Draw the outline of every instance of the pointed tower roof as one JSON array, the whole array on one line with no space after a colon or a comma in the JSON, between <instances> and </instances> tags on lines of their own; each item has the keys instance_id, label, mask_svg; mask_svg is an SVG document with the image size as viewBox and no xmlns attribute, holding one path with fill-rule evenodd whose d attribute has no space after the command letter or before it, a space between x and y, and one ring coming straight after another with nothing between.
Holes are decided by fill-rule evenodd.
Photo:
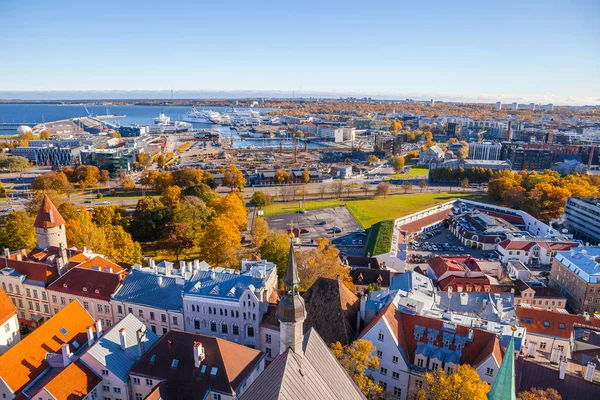
<instances>
[{"instance_id":1,"label":"pointed tower roof","mask_svg":"<svg viewBox=\"0 0 600 400\"><path fill-rule=\"evenodd\" d=\"M58 210L47 195L45 193L36 218L34 225L37 228L46 229L55 227L66 224Z\"/></svg>"},{"instance_id":2,"label":"pointed tower roof","mask_svg":"<svg viewBox=\"0 0 600 400\"><path fill-rule=\"evenodd\" d=\"M294 253L293 243L290 243L290 247L288 256L288 260L286 272L284 279L284 283L291 286L293 285L297 285L301 282L298 276L297 265L295 257L295 251Z\"/></svg>"},{"instance_id":3,"label":"pointed tower roof","mask_svg":"<svg viewBox=\"0 0 600 400\"><path fill-rule=\"evenodd\" d=\"M510 340L503 358L500 368L490 392L488 392L488 400L516 400L516 385L514 355L515 351L514 346L514 332L517 328L513 326L513 335Z\"/></svg>"}]
</instances>

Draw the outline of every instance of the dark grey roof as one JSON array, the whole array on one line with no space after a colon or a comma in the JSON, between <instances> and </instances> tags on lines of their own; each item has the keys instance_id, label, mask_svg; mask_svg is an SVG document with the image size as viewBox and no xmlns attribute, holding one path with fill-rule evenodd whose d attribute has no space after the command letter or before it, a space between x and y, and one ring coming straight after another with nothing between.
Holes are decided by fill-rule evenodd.
<instances>
[{"instance_id":1,"label":"dark grey roof","mask_svg":"<svg viewBox=\"0 0 600 400\"><path fill-rule=\"evenodd\" d=\"M293 285L297 285L301 282L298 276L297 265L294 251L293 244L290 244L290 246L288 258L288 262L286 272L284 279L284 282L288 285L292 286Z\"/></svg>"},{"instance_id":2,"label":"dark grey roof","mask_svg":"<svg viewBox=\"0 0 600 400\"><path fill-rule=\"evenodd\" d=\"M310 329L307 333L303 343L304 357L295 353L290 349L279 355L241 396L238 400L342 400L365 399L361 392L314 329Z\"/></svg>"}]
</instances>

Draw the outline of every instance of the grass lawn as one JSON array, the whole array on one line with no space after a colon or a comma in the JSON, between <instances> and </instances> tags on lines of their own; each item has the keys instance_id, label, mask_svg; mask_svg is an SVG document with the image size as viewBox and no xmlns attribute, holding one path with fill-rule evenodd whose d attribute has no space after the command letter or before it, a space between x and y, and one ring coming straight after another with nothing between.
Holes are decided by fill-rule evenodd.
<instances>
[{"instance_id":1,"label":"grass lawn","mask_svg":"<svg viewBox=\"0 0 600 400\"><path fill-rule=\"evenodd\" d=\"M443 192L441 193L422 193L393 195L386 198L376 197L372 197L364 199L340 199L308 200L303 203L303 209L308 210L326 208L345 205L355 217L364 229L368 228L375 223L385 220L391 219L395 219L438 204L450 201L456 198L465 198L477 201L487 201L487 195L474 195L470 193L450 192ZM283 203L277 203L267 206L265 212L266 216L280 215L294 212L298 210L298 201Z\"/></svg>"},{"instance_id":2,"label":"grass lawn","mask_svg":"<svg viewBox=\"0 0 600 400\"><path fill-rule=\"evenodd\" d=\"M370 230L368 239L365 250L365 256L369 254L373 256L389 252L392 242L394 226L394 220L385 220L380 222L379 222L372 225Z\"/></svg>"},{"instance_id":3,"label":"grass lawn","mask_svg":"<svg viewBox=\"0 0 600 400\"><path fill-rule=\"evenodd\" d=\"M423 175L428 173L429 169L424 167L411 167L411 168L407 173L395 174L391 175L389 179L400 179L411 178Z\"/></svg>"}]
</instances>

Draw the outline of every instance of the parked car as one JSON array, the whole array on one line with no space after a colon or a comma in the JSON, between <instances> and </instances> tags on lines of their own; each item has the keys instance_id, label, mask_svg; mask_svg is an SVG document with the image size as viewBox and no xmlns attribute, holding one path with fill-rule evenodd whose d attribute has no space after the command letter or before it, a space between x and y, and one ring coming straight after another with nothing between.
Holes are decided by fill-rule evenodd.
<instances>
[{"instance_id":1,"label":"parked car","mask_svg":"<svg viewBox=\"0 0 600 400\"><path fill-rule=\"evenodd\" d=\"M322 226L322 225L326 225L326 221L324 220L322 220L318 222L317 225Z\"/></svg>"},{"instance_id":2,"label":"parked car","mask_svg":"<svg viewBox=\"0 0 600 400\"><path fill-rule=\"evenodd\" d=\"M309 233L309 230L306 228L301 228L299 233L302 234Z\"/></svg>"}]
</instances>

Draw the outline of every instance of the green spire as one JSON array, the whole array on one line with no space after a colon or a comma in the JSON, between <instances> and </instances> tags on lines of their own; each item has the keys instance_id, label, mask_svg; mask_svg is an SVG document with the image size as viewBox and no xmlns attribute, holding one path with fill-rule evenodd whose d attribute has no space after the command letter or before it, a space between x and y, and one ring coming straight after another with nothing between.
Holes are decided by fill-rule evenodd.
<instances>
[{"instance_id":1,"label":"green spire","mask_svg":"<svg viewBox=\"0 0 600 400\"><path fill-rule=\"evenodd\" d=\"M505 353L498 373L490 391L487 396L489 400L516 400L516 390L515 383L516 385L514 358L514 330L517 329L513 327L513 334L511 337Z\"/></svg>"}]
</instances>

